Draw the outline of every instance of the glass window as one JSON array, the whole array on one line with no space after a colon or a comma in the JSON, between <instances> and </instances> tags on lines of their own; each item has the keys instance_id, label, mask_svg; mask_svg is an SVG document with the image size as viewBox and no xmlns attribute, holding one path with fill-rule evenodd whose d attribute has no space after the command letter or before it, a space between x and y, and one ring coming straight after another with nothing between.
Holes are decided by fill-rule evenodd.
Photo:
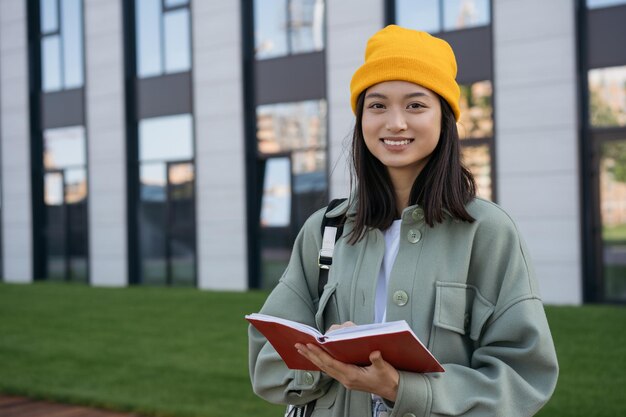
<instances>
[{"instance_id":1,"label":"glass window","mask_svg":"<svg viewBox=\"0 0 626 417\"><path fill-rule=\"evenodd\" d=\"M137 69L139 77L147 77L161 74L162 68L162 60L160 22L160 0L136 0L137 50Z\"/></svg>"},{"instance_id":2,"label":"glass window","mask_svg":"<svg viewBox=\"0 0 626 417\"><path fill-rule=\"evenodd\" d=\"M288 54L287 35L287 0L254 0L255 47L256 59L264 59L286 55Z\"/></svg>"},{"instance_id":3,"label":"glass window","mask_svg":"<svg viewBox=\"0 0 626 417\"><path fill-rule=\"evenodd\" d=\"M291 0L289 5L290 19L290 34L291 54L303 53L322 50L324 47L324 1L320 0Z\"/></svg>"},{"instance_id":4,"label":"glass window","mask_svg":"<svg viewBox=\"0 0 626 417\"><path fill-rule=\"evenodd\" d=\"M82 0L41 0L40 32L42 36L41 43L41 53L42 91L47 92L58 91L64 89L77 88L84 85L83 53Z\"/></svg>"},{"instance_id":5,"label":"glass window","mask_svg":"<svg viewBox=\"0 0 626 417\"><path fill-rule=\"evenodd\" d=\"M590 122L593 127L605 127L626 126L626 66L614 67L590 70L588 73L589 95L589 106Z\"/></svg>"},{"instance_id":6,"label":"glass window","mask_svg":"<svg viewBox=\"0 0 626 417\"><path fill-rule=\"evenodd\" d=\"M189 9L178 9L178 10L166 13L164 16L164 33L165 73L172 73L186 71L191 68L190 46L189 13Z\"/></svg>"},{"instance_id":7,"label":"glass window","mask_svg":"<svg viewBox=\"0 0 626 417\"><path fill-rule=\"evenodd\" d=\"M61 72L60 41L60 36L56 35L52 36L47 36L42 39L42 88L44 92L56 91L62 88Z\"/></svg>"},{"instance_id":8,"label":"glass window","mask_svg":"<svg viewBox=\"0 0 626 417\"><path fill-rule=\"evenodd\" d=\"M444 30L450 31L479 26L488 25L491 19L490 14L490 7L489 0L444 0Z\"/></svg>"},{"instance_id":9,"label":"glass window","mask_svg":"<svg viewBox=\"0 0 626 417\"><path fill-rule=\"evenodd\" d=\"M75 166L83 166L86 164L85 133L83 126L74 127L51 129L45 130L43 134L44 158L44 165L46 169L50 169L63 168Z\"/></svg>"},{"instance_id":10,"label":"glass window","mask_svg":"<svg viewBox=\"0 0 626 417\"><path fill-rule=\"evenodd\" d=\"M626 4L626 0L587 0L587 5L590 9L606 7L610 6L621 5Z\"/></svg>"},{"instance_id":11,"label":"glass window","mask_svg":"<svg viewBox=\"0 0 626 417\"><path fill-rule=\"evenodd\" d=\"M439 0L424 0L417 2L414 0L396 0L396 21L398 25L414 29L430 32L432 33L441 31L441 14L439 6Z\"/></svg>"},{"instance_id":12,"label":"glass window","mask_svg":"<svg viewBox=\"0 0 626 417\"><path fill-rule=\"evenodd\" d=\"M289 157L276 157L267 160L265 168L261 214L261 227L285 227L290 224L291 212L291 165Z\"/></svg>"},{"instance_id":13,"label":"glass window","mask_svg":"<svg viewBox=\"0 0 626 417\"><path fill-rule=\"evenodd\" d=\"M166 201L166 174L165 163L159 162L155 163L147 163L141 164L140 171L140 178L141 186L140 195L141 201L162 202Z\"/></svg>"},{"instance_id":14,"label":"glass window","mask_svg":"<svg viewBox=\"0 0 626 417\"><path fill-rule=\"evenodd\" d=\"M326 124L327 113L325 100L312 100L294 103L264 105L257 107L257 135L259 151L268 154L313 147L326 147Z\"/></svg>"},{"instance_id":15,"label":"glass window","mask_svg":"<svg viewBox=\"0 0 626 417\"><path fill-rule=\"evenodd\" d=\"M58 31L58 19L57 0L40 0L40 17L41 33L47 33L54 32Z\"/></svg>"},{"instance_id":16,"label":"glass window","mask_svg":"<svg viewBox=\"0 0 626 417\"><path fill-rule=\"evenodd\" d=\"M184 160L193 158L193 135L192 116L189 114L178 115L144 119L139 122L139 156L141 161L158 160Z\"/></svg>"},{"instance_id":17,"label":"glass window","mask_svg":"<svg viewBox=\"0 0 626 417\"><path fill-rule=\"evenodd\" d=\"M477 195L488 200L492 200L491 162L491 158L489 146L490 145L484 144L476 146L463 146L461 149L463 163L470 171L473 175L475 179L477 187Z\"/></svg>"},{"instance_id":18,"label":"glass window","mask_svg":"<svg viewBox=\"0 0 626 417\"><path fill-rule=\"evenodd\" d=\"M601 214L604 274L603 278L604 286L604 295L606 299L626 300L626 140L619 140L604 143L601 147L600 172L600 210Z\"/></svg>"},{"instance_id":19,"label":"glass window","mask_svg":"<svg viewBox=\"0 0 626 417\"><path fill-rule=\"evenodd\" d=\"M137 53L137 73L140 78L156 76L166 74L189 71L191 67L191 47L190 16L188 1L167 1L163 5L161 0L135 0L135 14Z\"/></svg>"},{"instance_id":20,"label":"glass window","mask_svg":"<svg viewBox=\"0 0 626 417\"><path fill-rule=\"evenodd\" d=\"M165 6L169 8L180 6L187 5L189 4L189 0L165 0Z\"/></svg>"},{"instance_id":21,"label":"glass window","mask_svg":"<svg viewBox=\"0 0 626 417\"><path fill-rule=\"evenodd\" d=\"M44 179L44 200L46 205L50 206L63 205L63 177L61 173L57 172L54 172L45 174Z\"/></svg>"},{"instance_id":22,"label":"glass window","mask_svg":"<svg viewBox=\"0 0 626 417\"><path fill-rule=\"evenodd\" d=\"M325 0L254 0L255 41L255 55L257 59L265 59L294 54L310 52L323 50L325 41Z\"/></svg>"},{"instance_id":23,"label":"glass window","mask_svg":"<svg viewBox=\"0 0 626 417\"><path fill-rule=\"evenodd\" d=\"M460 106L461 112L460 119L457 125L461 139L472 138L484 138L493 137L493 118L492 95L492 82L488 80L474 83L470 85L461 85L461 91Z\"/></svg>"},{"instance_id":24,"label":"glass window","mask_svg":"<svg viewBox=\"0 0 626 417\"><path fill-rule=\"evenodd\" d=\"M83 85L83 53L82 12L82 0L63 0L61 4L62 19L63 51L64 88L76 88Z\"/></svg>"},{"instance_id":25,"label":"glass window","mask_svg":"<svg viewBox=\"0 0 626 417\"><path fill-rule=\"evenodd\" d=\"M169 195L169 245L171 280L171 285L193 285L195 277L195 230L194 207L195 203L194 194L194 167L192 163L175 163L168 165Z\"/></svg>"},{"instance_id":26,"label":"glass window","mask_svg":"<svg viewBox=\"0 0 626 417\"><path fill-rule=\"evenodd\" d=\"M86 170L83 168L73 168L64 170L65 176L65 200L67 204L72 204L79 203L85 200L87 195L87 185Z\"/></svg>"}]
</instances>

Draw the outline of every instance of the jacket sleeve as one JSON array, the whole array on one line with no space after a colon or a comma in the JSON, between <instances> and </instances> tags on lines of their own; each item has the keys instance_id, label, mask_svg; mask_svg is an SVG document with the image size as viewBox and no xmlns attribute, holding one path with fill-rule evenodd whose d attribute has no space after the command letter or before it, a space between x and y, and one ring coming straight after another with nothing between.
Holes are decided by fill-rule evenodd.
<instances>
[{"instance_id":1,"label":"jacket sleeve","mask_svg":"<svg viewBox=\"0 0 626 417\"><path fill-rule=\"evenodd\" d=\"M401 372L398 394L390 417L410 415L421 416L456 416L475 417L500 416L515 417L532 416L546 403L553 393L558 375L558 364L551 335L532 269L528 262L527 251L512 221L507 216L478 226L474 239L467 280L479 289L483 288L490 292L494 300L494 311L485 324L477 340L467 340L475 345L470 358L470 367L452 363L443 365L445 373L422 374Z\"/></svg>"},{"instance_id":2,"label":"jacket sleeve","mask_svg":"<svg viewBox=\"0 0 626 417\"><path fill-rule=\"evenodd\" d=\"M288 266L278 283L267 299L260 313L286 318L315 327L315 303L317 299L317 282L319 274L317 257L321 243L320 226L324 210L320 210L309 218L296 238ZM273 403L300 405L322 396L327 391L332 379L318 372L288 369L278 354L268 341L253 326L249 326L248 332L249 340L249 371L254 392L266 400Z\"/></svg>"}]
</instances>

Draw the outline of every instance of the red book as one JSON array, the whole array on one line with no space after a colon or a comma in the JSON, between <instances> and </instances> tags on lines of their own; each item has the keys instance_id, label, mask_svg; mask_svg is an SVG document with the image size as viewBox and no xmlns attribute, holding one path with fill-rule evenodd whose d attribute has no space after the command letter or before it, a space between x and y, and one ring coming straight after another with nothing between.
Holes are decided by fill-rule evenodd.
<instances>
[{"instance_id":1,"label":"red book","mask_svg":"<svg viewBox=\"0 0 626 417\"><path fill-rule=\"evenodd\" d=\"M353 326L331 331L323 334L311 326L281 318L256 313L244 316L258 331L262 333L276 350L290 369L309 370L320 370L316 366L303 356L298 353L295 347L296 343L305 344L309 343L317 345L339 361L365 367L370 365L369 356L372 352L377 350L381 352L383 359L399 370L423 373L432 372L444 372L442 366L420 341L404 320L392 322Z\"/></svg>"}]
</instances>

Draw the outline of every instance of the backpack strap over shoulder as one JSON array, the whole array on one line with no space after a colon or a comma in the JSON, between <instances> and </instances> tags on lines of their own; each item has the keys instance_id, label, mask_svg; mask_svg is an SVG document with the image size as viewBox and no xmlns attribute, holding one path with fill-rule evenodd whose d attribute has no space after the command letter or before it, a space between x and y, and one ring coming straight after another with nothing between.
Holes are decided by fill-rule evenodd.
<instances>
[{"instance_id":1,"label":"backpack strap over shoulder","mask_svg":"<svg viewBox=\"0 0 626 417\"><path fill-rule=\"evenodd\" d=\"M334 249L336 241L340 238L343 232L343 227L345 220L345 215L331 218L327 218L326 214L345 201L347 199L335 199L330 202L323 217L321 225L322 242L322 246L319 252L318 261L318 265L320 269L318 281L318 298L322 294L324 287L328 281L328 272L332 263Z\"/></svg>"}]
</instances>

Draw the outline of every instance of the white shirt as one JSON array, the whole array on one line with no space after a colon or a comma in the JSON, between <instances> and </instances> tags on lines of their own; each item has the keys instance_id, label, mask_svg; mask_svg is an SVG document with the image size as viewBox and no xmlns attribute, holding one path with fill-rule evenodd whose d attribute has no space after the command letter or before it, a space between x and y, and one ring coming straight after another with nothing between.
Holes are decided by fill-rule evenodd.
<instances>
[{"instance_id":1,"label":"white shirt","mask_svg":"<svg viewBox=\"0 0 626 417\"><path fill-rule=\"evenodd\" d=\"M385 322L386 314L387 288L391 271L397 255L399 247L399 240L402 220L398 219L393 221L392 225L388 229L383 232L385 240L385 251L378 278L375 302L375 323Z\"/></svg>"}]
</instances>

